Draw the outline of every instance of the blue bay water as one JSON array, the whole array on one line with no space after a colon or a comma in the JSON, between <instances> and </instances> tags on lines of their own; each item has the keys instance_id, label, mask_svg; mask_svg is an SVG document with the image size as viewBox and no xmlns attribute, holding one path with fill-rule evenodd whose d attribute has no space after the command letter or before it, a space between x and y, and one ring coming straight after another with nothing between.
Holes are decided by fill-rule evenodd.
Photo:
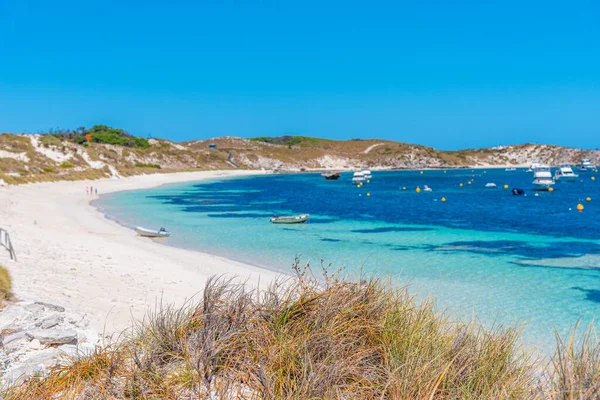
<instances>
[{"instance_id":1,"label":"blue bay water","mask_svg":"<svg viewBox=\"0 0 600 400\"><path fill-rule=\"evenodd\" d=\"M600 313L600 180L592 181L593 173L582 173L578 182L557 184L553 193L541 193L537 196L530 190L533 174L522 171L470 170L374 172L372 181L359 189L351 185L351 173L344 173L339 181L326 181L318 174L268 175L169 185L153 189L103 195L96 204L108 215L126 226L166 227L173 235L162 243L220 255L266 267L288 271L296 256L318 269L321 261L336 268L343 267L348 274L376 274L383 277L394 276L399 284L410 283L411 290L422 296L433 295L440 307L463 319L477 318L488 326L494 324L526 323L523 339L525 343L546 352L554 346L554 327L563 335L581 318L585 325ZM268 222L273 213L288 214L311 213L309 223L302 225L273 225ZM513 196L510 191L502 188L505 184L527 190L527 196ZM415 187L429 185L434 191L416 193ZM485 188L486 182L496 182L498 189ZM580 202L586 207L582 213L575 210Z\"/></svg>"}]
</instances>

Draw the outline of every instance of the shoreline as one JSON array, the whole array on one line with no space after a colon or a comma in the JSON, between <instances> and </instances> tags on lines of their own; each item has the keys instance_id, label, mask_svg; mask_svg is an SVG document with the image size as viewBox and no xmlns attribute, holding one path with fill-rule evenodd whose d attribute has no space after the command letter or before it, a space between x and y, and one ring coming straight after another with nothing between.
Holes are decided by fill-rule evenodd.
<instances>
[{"instance_id":1,"label":"shoreline","mask_svg":"<svg viewBox=\"0 0 600 400\"><path fill-rule=\"evenodd\" d=\"M151 188L171 184L218 178L257 175L266 172L233 170L229 171L210 171L144 175L115 179L108 178L103 180L50 182L0 188L0 225L10 233L16 251L18 262L10 262L7 251L0 252L0 264L8 269L13 279L13 294L19 300L40 300L61 305L89 316L95 329L109 333L118 332L131 326L133 320L143 318L147 311L159 302L180 305L202 292L206 280L211 276L224 274L248 281L253 286L262 285L284 275L280 272L243 262L193 250L164 245L145 238L137 237L130 229L107 217L92 202L99 197L86 195L85 190L90 185L99 190L99 194Z\"/></svg>"}]
</instances>

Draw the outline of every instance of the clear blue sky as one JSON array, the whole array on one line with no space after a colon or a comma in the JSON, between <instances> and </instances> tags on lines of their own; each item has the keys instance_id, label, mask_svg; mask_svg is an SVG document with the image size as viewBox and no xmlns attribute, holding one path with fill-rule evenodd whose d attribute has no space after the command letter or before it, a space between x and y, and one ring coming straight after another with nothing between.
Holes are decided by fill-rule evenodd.
<instances>
[{"instance_id":1,"label":"clear blue sky","mask_svg":"<svg viewBox=\"0 0 600 400\"><path fill-rule=\"evenodd\" d=\"M424 144L447 149L527 142L544 142L590 148L600 147L600 4L597 0L545 1L325 1L296 1L68 0L0 0L0 132L35 132L53 127L70 128L101 123L123 128L141 136L151 135L179 141L226 135L250 137L295 134L339 139L376 137Z\"/></svg>"}]
</instances>

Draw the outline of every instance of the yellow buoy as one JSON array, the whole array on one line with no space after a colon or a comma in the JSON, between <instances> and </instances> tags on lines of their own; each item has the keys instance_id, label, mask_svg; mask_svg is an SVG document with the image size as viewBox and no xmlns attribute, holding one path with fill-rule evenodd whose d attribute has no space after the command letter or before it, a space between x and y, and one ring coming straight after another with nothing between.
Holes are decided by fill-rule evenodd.
<instances>
[{"instance_id":1,"label":"yellow buoy","mask_svg":"<svg viewBox=\"0 0 600 400\"><path fill-rule=\"evenodd\" d=\"M402 190L406 190L406 187L403 187Z\"/></svg>"},{"instance_id":2,"label":"yellow buoy","mask_svg":"<svg viewBox=\"0 0 600 400\"><path fill-rule=\"evenodd\" d=\"M470 181L468 181L468 184L471 185L473 183Z\"/></svg>"},{"instance_id":3,"label":"yellow buoy","mask_svg":"<svg viewBox=\"0 0 600 400\"><path fill-rule=\"evenodd\" d=\"M578 204L577 206L577 210L580 212L584 210L584 206L582 204Z\"/></svg>"},{"instance_id":4,"label":"yellow buoy","mask_svg":"<svg viewBox=\"0 0 600 400\"><path fill-rule=\"evenodd\" d=\"M420 174L423 174L423 171L420 171Z\"/></svg>"},{"instance_id":5,"label":"yellow buoy","mask_svg":"<svg viewBox=\"0 0 600 400\"><path fill-rule=\"evenodd\" d=\"M459 183L461 184L458 186L463 187L463 183Z\"/></svg>"},{"instance_id":6,"label":"yellow buoy","mask_svg":"<svg viewBox=\"0 0 600 400\"><path fill-rule=\"evenodd\" d=\"M555 189L551 187L547 190L550 192L553 192L554 190Z\"/></svg>"},{"instance_id":7,"label":"yellow buoy","mask_svg":"<svg viewBox=\"0 0 600 400\"><path fill-rule=\"evenodd\" d=\"M588 202L592 201L591 200L591 197L587 197L586 200Z\"/></svg>"},{"instance_id":8,"label":"yellow buoy","mask_svg":"<svg viewBox=\"0 0 600 400\"><path fill-rule=\"evenodd\" d=\"M592 175L591 180L595 180L595 177L593 176Z\"/></svg>"},{"instance_id":9,"label":"yellow buoy","mask_svg":"<svg viewBox=\"0 0 600 400\"><path fill-rule=\"evenodd\" d=\"M508 189L509 187L510 186L505 184L504 187L504 189Z\"/></svg>"},{"instance_id":10,"label":"yellow buoy","mask_svg":"<svg viewBox=\"0 0 600 400\"><path fill-rule=\"evenodd\" d=\"M446 198L444 197L442 197L441 201L444 202L446 202Z\"/></svg>"},{"instance_id":11,"label":"yellow buoy","mask_svg":"<svg viewBox=\"0 0 600 400\"><path fill-rule=\"evenodd\" d=\"M421 190L420 187L417 187L416 190L417 193L420 193Z\"/></svg>"},{"instance_id":12,"label":"yellow buoy","mask_svg":"<svg viewBox=\"0 0 600 400\"><path fill-rule=\"evenodd\" d=\"M370 197L370 193L367 193L366 196L369 197Z\"/></svg>"}]
</instances>

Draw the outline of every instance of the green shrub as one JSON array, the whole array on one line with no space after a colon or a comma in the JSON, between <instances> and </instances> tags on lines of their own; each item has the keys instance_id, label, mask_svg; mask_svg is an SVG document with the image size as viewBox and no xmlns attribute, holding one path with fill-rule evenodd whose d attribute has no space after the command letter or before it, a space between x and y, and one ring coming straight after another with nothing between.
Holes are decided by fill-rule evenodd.
<instances>
[{"instance_id":1,"label":"green shrub","mask_svg":"<svg viewBox=\"0 0 600 400\"><path fill-rule=\"evenodd\" d=\"M42 135L40 139L40 143L45 147L51 147L49 146L58 147L62 146L62 144L61 140L56 137L55 135L45 134L43 135Z\"/></svg>"},{"instance_id":2,"label":"green shrub","mask_svg":"<svg viewBox=\"0 0 600 400\"><path fill-rule=\"evenodd\" d=\"M50 173L54 172L54 169L53 168L45 167L41 169L46 173Z\"/></svg>"},{"instance_id":3,"label":"green shrub","mask_svg":"<svg viewBox=\"0 0 600 400\"><path fill-rule=\"evenodd\" d=\"M10 297L12 286L12 282L10 276L8 272L4 267L0 266L0 299L7 299Z\"/></svg>"},{"instance_id":4,"label":"green shrub","mask_svg":"<svg viewBox=\"0 0 600 400\"><path fill-rule=\"evenodd\" d=\"M135 165L135 167L140 168L150 168L161 169L161 166L157 164L148 163L144 163L136 162Z\"/></svg>"},{"instance_id":5,"label":"green shrub","mask_svg":"<svg viewBox=\"0 0 600 400\"><path fill-rule=\"evenodd\" d=\"M65 169L72 168L75 166L71 163L67 161L60 163L60 167Z\"/></svg>"}]
</instances>

